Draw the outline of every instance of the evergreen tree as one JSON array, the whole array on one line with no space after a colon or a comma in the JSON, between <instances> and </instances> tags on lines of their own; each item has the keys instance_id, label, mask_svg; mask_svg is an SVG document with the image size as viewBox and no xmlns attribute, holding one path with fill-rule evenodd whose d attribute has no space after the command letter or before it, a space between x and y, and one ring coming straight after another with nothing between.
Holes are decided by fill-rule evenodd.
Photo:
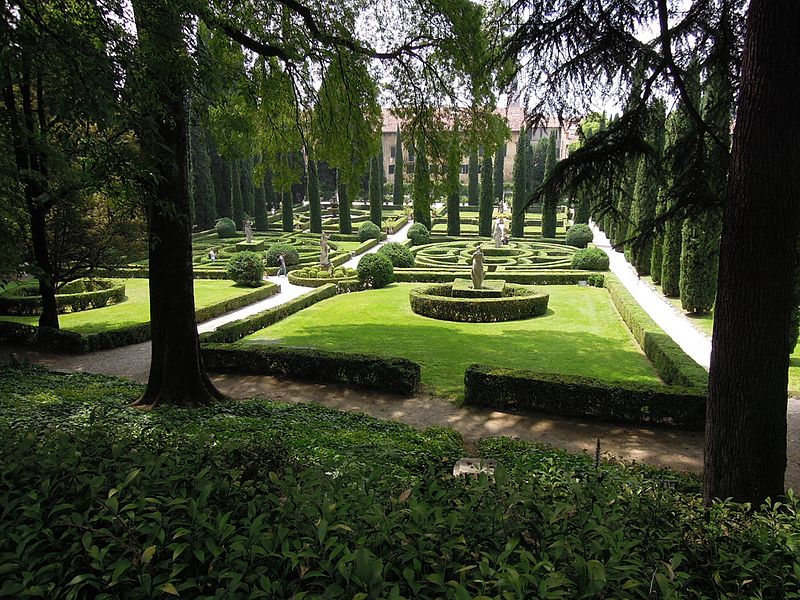
<instances>
[{"instance_id":1,"label":"evergreen tree","mask_svg":"<svg viewBox=\"0 0 800 600\"><path fill-rule=\"evenodd\" d=\"M253 157L247 157L241 160L241 169L240 180L242 191L243 214L250 218L254 215L255 195L255 187L253 181Z\"/></svg>"},{"instance_id":2,"label":"evergreen tree","mask_svg":"<svg viewBox=\"0 0 800 600\"><path fill-rule=\"evenodd\" d=\"M477 207L479 203L479 172L480 170L477 150L474 149L469 152L468 169L468 205Z\"/></svg>"},{"instance_id":3,"label":"evergreen tree","mask_svg":"<svg viewBox=\"0 0 800 600\"><path fill-rule=\"evenodd\" d=\"M532 144L529 133L526 153L529 153L530 159L529 165L527 187L528 193L532 192L541 185L545 176L545 161L546 163L549 147L549 138L543 137L538 141L535 147Z\"/></svg>"},{"instance_id":4,"label":"evergreen tree","mask_svg":"<svg viewBox=\"0 0 800 600\"><path fill-rule=\"evenodd\" d=\"M263 182L259 185L254 185L254 205L253 210L254 224L254 228L259 231L267 231L268 227L267 210L266 196L265 189L267 181L267 169L263 169ZM262 156L255 156L253 160L255 168L262 168Z\"/></svg>"},{"instance_id":5,"label":"evergreen tree","mask_svg":"<svg viewBox=\"0 0 800 600\"><path fill-rule=\"evenodd\" d=\"M480 236L490 236L492 229L493 203L493 178L492 155L488 150L484 150L481 173L481 184L478 227Z\"/></svg>"},{"instance_id":6,"label":"evergreen tree","mask_svg":"<svg viewBox=\"0 0 800 600\"><path fill-rule=\"evenodd\" d=\"M631 210L635 181L637 165L638 163L634 161L627 161L620 188L618 191L616 203L617 212L616 227L614 232L613 241L614 245L619 249L625 251L627 246L625 243L629 236L629 230L632 219ZM631 256L628 250L625 256L630 260Z\"/></svg>"},{"instance_id":7,"label":"evergreen tree","mask_svg":"<svg viewBox=\"0 0 800 600\"><path fill-rule=\"evenodd\" d=\"M531 166L527 160L527 153L526 148L528 135L523 125L520 131L517 146L513 167L513 186L512 207L511 236L520 238L524 237L525 205L528 199L527 178L528 171Z\"/></svg>"},{"instance_id":8,"label":"evergreen tree","mask_svg":"<svg viewBox=\"0 0 800 600\"><path fill-rule=\"evenodd\" d=\"M343 234L351 234L352 232L351 210L349 197L348 186L342 181L337 171L337 185L338 199L339 221L339 232Z\"/></svg>"},{"instance_id":9,"label":"evergreen tree","mask_svg":"<svg viewBox=\"0 0 800 600\"><path fill-rule=\"evenodd\" d=\"M663 253L661 275L661 280L662 292L669 297L678 297L680 294L680 262L682 246L682 222L678 219L670 219L665 225L663 240ZM675 203L674 199L668 198L667 203L667 208L673 208Z\"/></svg>"},{"instance_id":10,"label":"evergreen tree","mask_svg":"<svg viewBox=\"0 0 800 600\"><path fill-rule=\"evenodd\" d=\"M207 229L213 226L216 216L216 201L214 185L211 169L211 160L209 155L206 131L198 125L193 125L190 130L191 134L190 141L191 184L193 215L193 223L201 230Z\"/></svg>"},{"instance_id":11,"label":"evergreen tree","mask_svg":"<svg viewBox=\"0 0 800 600\"><path fill-rule=\"evenodd\" d=\"M294 229L293 202L292 196L290 191L281 190L279 193L281 203L282 221L282 230L285 232L292 232Z\"/></svg>"},{"instance_id":12,"label":"evergreen tree","mask_svg":"<svg viewBox=\"0 0 800 600\"><path fill-rule=\"evenodd\" d=\"M415 166L413 186L413 199L414 221L418 223L422 223L430 232L431 226L431 185L430 172L426 148L424 140L420 137L417 141L415 152Z\"/></svg>"},{"instance_id":13,"label":"evergreen tree","mask_svg":"<svg viewBox=\"0 0 800 600\"><path fill-rule=\"evenodd\" d=\"M554 238L556 234L556 227L557 223L556 214L558 198L555 194L548 194L545 199L542 209L542 237L547 238ZM548 177L554 168L558 160L556 144L556 136L553 131L548 139L547 144L547 153L545 157L544 168L544 178Z\"/></svg>"},{"instance_id":14,"label":"evergreen tree","mask_svg":"<svg viewBox=\"0 0 800 600\"><path fill-rule=\"evenodd\" d=\"M404 161L402 145L401 132L398 124L396 131L395 170L393 184L393 203L397 206L402 206L404 202Z\"/></svg>"},{"instance_id":15,"label":"evergreen tree","mask_svg":"<svg viewBox=\"0 0 800 600\"><path fill-rule=\"evenodd\" d=\"M309 158L307 166L307 197L309 204L309 211L310 221L309 225L311 233L322 233L322 222L318 175L317 172L317 165L315 160Z\"/></svg>"},{"instance_id":16,"label":"evergreen tree","mask_svg":"<svg viewBox=\"0 0 800 600\"><path fill-rule=\"evenodd\" d=\"M242 230L244 221L244 212L241 181L241 161L233 159L230 163L230 173L232 208L232 217L238 230Z\"/></svg>"},{"instance_id":17,"label":"evergreen tree","mask_svg":"<svg viewBox=\"0 0 800 600\"><path fill-rule=\"evenodd\" d=\"M279 204L276 200L276 195L273 183L273 172L268 157L264 156L262 160L264 164L263 189L264 192L265 206L267 210L267 214L265 214L265 223L266 221L265 232L269 227L269 222L268 213L274 209L280 208Z\"/></svg>"},{"instance_id":18,"label":"evergreen tree","mask_svg":"<svg viewBox=\"0 0 800 600\"><path fill-rule=\"evenodd\" d=\"M457 122L452 133L447 158L446 188L447 200L447 231L449 236L460 236L460 203L461 195L460 172L462 156L459 142Z\"/></svg>"},{"instance_id":19,"label":"evergreen tree","mask_svg":"<svg viewBox=\"0 0 800 600\"><path fill-rule=\"evenodd\" d=\"M650 268L650 273L653 283L657 284L661 284L661 276L663 260L663 233L659 231L654 234L652 242L652 248ZM663 187L659 189L656 200L656 217L660 217L665 209L666 203L666 189Z\"/></svg>"},{"instance_id":20,"label":"evergreen tree","mask_svg":"<svg viewBox=\"0 0 800 600\"><path fill-rule=\"evenodd\" d=\"M574 224L588 224L590 220L591 207L590 198L590 187L583 185L576 191L576 200L577 198L574 220Z\"/></svg>"},{"instance_id":21,"label":"evergreen tree","mask_svg":"<svg viewBox=\"0 0 800 600\"><path fill-rule=\"evenodd\" d=\"M504 200L504 168L506 149L506 145L504 142L496 151L494 165L494 196L498 205Z\"/></svg>"},{"instance_id":22,"label":"evergreen tree","mask_svg":"<svg viewBox=\"0 0 800 600\"><path fill-rule=\"evenodd\" d=\"M219 154L213 142L212 136L209 134L209 152L211 163L211 169L215 193L216 209L216 213L217 217L232 217L233 213L232 206L232 202L231 161L227 160Z\"/></svg>"},{"instance_id":23,"label":"evergreen tree","mask_svg":"<svg viewBox=\"0 0 800 600\"><path fill-rule=\"evenodd\" d=\"M383 162L382 153L370 159L369 199L370 211L370 220L381 229L382 223L383 180Z\"/></svg>"}]
</instances>

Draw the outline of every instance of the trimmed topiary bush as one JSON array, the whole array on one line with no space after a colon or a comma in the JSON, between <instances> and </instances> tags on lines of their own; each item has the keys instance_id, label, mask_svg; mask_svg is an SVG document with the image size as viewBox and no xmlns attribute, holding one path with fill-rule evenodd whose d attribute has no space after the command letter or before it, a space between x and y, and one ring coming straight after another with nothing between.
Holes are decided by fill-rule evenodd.
<instances>
[{"instance_id":1,"label":"trimmed topiary bush","mask_svg":"<svg viewBox=\"0 0 800 600\"><path fill-rule=\"evenodd\" d=\"M609 258L607 254L598 248L585 248L577 251L573 256L571 265L573 269L589 270L596 271L604 271L609 269Z\"/></svg>"},{"instance_id":2,"label":"trimmed topiary bush","mask_svg":"<svg viewBox=\"0 0 800 600\"><path fill-rule=\"evenodd\" d=\"M357 233L359 241L363 242L372 239L377 239L380 235L380 228L374 223L370 221L365 221L360 225Z\"/></svg>"},{"instance_id":3,"label":"trimmed topiary bush","mask_svg":"<svg viewBox=\"0 0 800 600\"><path fill-rule=\"evenodd\" d=\"M227 217L223 217L216 222L215 228L217 233L220 238L230 238L236 236L236 226L235 222L231 219Z\"/></svg>"},{"instance_id":4,"label":"trimmed topiary bush","mask_svg":"<svg viewBox=\"0 0 800 600\"><path fill-rule=\"evenodd\" d=\"M593 233L588 225L583 223L572 225L566 233L565 240L566 244L572 246L580 248L585 248L593 239Z\"/></svg>"},{"instance_id":5,"label":"trimmed topiary bush","mask_svg":"<svg viewBox=\"0 0 800 600\"><path fill-rule=\"evenodd\" d=\"M393 268L391 260L385 255L376 253L363 256L359 262L357 268L359 281L374 288L380 288L384 287L393 281Z\"/></svg>"},{"instance_id":6,"label":"trimmed topiary bush","mask_svg":"<svg viewBox=\"0 0 800 600\"><path fill-rule=\"evenodd\" d=\"M414 223L408 230L407 236L411 241L413 245L423 245L429 243L430 239L430 233L423 223Z\"/></svg>"},{"instance_id":7,"label":"trimmed topiary bush","mask_svg":"<svg viewBox=\"0 0 800 600\"><path fill-rule=\"evenodd\" d=\"M268 248L265 255L265 261L267 266L272 267L278 266L278 258L280 254L283 254L287 265L294 265L300 262L299 254L296 248L290 244L286 243L275 243Z\"/></svg>"},{"instance_id":8,"label":"trimmed topiary bush","mask_svg":"<svg viewBox=\"0 0 800 600\"><path fill-rule=\"evenodd\" d=\"M226 273L227 277L239 285L251 287L257 287L262 285L265 268L264 261L260 255L254 252L244 251L236 254L229 260Z\"/></svg>"},{"instance_id":9,"label":"trimmed topiary bush","mask_svg":"<svg viewBox=\"0 0 800 600\"><path fill-rule=\"evenodd\" d=\"M402 244L395 242L390 242L381 247L378 251L379 254L384 254L391 260L393 267L406 268L414 267L415 260L414 256L408 248Z\"/></svg>"}]
</instances>

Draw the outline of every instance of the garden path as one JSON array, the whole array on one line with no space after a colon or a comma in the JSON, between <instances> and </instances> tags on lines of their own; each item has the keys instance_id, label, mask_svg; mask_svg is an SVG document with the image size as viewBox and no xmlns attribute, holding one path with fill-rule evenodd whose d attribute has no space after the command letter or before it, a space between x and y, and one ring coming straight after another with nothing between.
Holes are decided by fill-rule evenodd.
<instances>
[{"instance_id":1,"label":"garden path","mask_svg":"<svg viewBox=\"0 0 800 600\"><path fill-rule=\"evenodd\" d=\"M625 258L624 254L613 249L606 235L592 223L591 225L594 235L594 244L608 254L610 261L610 270L614 273L642 307L665 332L690 356L707 370L710 364L711 338L696 328L687 317L682 314L657 290L639 277L634 268Z\"/></svg>"}]
</instances>

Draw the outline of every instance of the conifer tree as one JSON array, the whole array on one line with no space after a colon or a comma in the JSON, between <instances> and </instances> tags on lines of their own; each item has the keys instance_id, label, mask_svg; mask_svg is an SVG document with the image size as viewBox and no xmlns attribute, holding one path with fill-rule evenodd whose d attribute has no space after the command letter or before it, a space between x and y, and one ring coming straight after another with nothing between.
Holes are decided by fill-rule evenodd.
<instances>
[{"instance_id":1,"label":"conifer tree","mask_svg":"<svg viewBox=\"0 0 800 600\"><path fill-rule=\"evenodd\" d=\"M540 186L544 179L545 175L545 163L547 158L549 146L549 138L543 137L538 141L535 147L532 145L532 141L529 133L526 151L529 155L531 160L529 164L527 189L529 193L533 191Z\"/></svg>"},{"instance_id":2,"label":"conifer tree","mask_svg":"<svg viewBox=\"0 0 800 600\"><path fill-rule=\"evenodd\" d=\"M279 208L279 202L276 202L276 195L273 183L273 172L267 156L263 156L262 161L264 165L263 172L263 190L265 202L265 207L268 211L265 214L265 232L269 227L269 218L267 213L275 208Z\"/></svg>"},{"instance_id":3,"label":"conifer tree","mask_svg":"<svg viewBox=\"0 0 800 600\"><path fill-rule=\"evenodd\" d=\"M460 172L462 156L459 140L458 124L456 123L451 134L450 144L448 148L446 182L447 206L447 232L449 236L456 236L460 235L460 203L461 195Z\"/></svg>"},{"instance_id":4,"label":"conifer tree","mask_svg":"<svg viewBox=\"0 0 800 600\"><path fill-rule=\"evenodd\" d=\"M294 227L293 202L291 192L286 190L281 190L279 193L281 203L282 223L282 230L285 232L293 232Z\"/></svg>"},{"instance_id":5,"label":"conifer tree","mask_svg":"<svg viewBox=\"0 0 800 600\"><path fill-rule=\"evenodd\" d=\"M471 206L477 207L479 203L479 176L480 168L478 158L478 153L476 149L472 149L469 154L468 169L468 205Z\"/></svg>"},{"instance_id":6,"label":"conifer tree","mask_svg":"<svg viewBox=\"0 0 800 600\"><path fill-rule=\"evenodd\" d=\"M548 194L545 199L542 209L542 237L547 238L554 238L556 233L556 213L558 197L553 194ZM558 161L555 132L551 134L547 142L547 153L545 157L544 168L544 177L549 176Z\"/></svg>"},{"instance_id":7,"label":"conifer tree","mask_svg":"<svg viewBox=\"0 0 800 600\"><path fill-rule=\"evenodd\" d=\"M495 153L494 166L494 193L495 201L499 204L504 200L504 168L506 149L506 144L502 143L497 149Z\"/></svg>"},{"instance_id":8,"label":"conifer tree","mask_svg":"<svg viewBox=\"0 0 800 600\"><path fill-rule=\"evenodd\" d=\"M213 141L213 136L207 135L209 155L211 162L211 170L215 192L216 210L217 217L232 217L233 213L232 208L232 201L231 162L220 155Z\"/></svg>"},{"instance_id":9,"label":"conifer tree","mask_svg":"<svg viewBox=\"0 0 800 600\"><path fill-rule=\"evenodd\" d=\"M206 131L200 125L193 125L190 130L191 134L190 141L191 185L193 216L193 223L201 230L207 229L213 226L216 216L216 201L214 185L211 169L211 160L209 156Z\"/></svg>"},{"instance_id":10,"label":"conifer tree","mask_svg":"<svg viewBox=\"0 0 800 600\"><path fill-rule=\"evenodd\" d=\"M250 217L254 216L255 194L255 187L253 181L253 157L248 156L241 160L241 167L240 180L242 191L242 196L243 212L245 216Z\"/></svg>"},{"instance_id":11,"label":"conifer tree","mask_svg":"<svg viewBox=\"0 0 800 600\"><path fill-rule=\"evenodd\" d=\"M395 206L402 206L404 202L404 161L402 144L401 131L398 124L396 133L395 167L393 185L393 202Z\"/></svg>"},{"instance_id":12,"label":"conifer tree","mask_svg":"<svg viewBox=\"0 0 800 600\"><path fill-rule=\"evenodd\" d=\"M653 237L650 270L650 275L654 284L661 284L661 278L663 259L663 232L657 231ZM666 203L666 189L662 186L658 192L656 200L656 217L660 217L665 209Z\"/></svg>"},{"instance_id":13,"label":"conifer tree","mask_svg":"<svg viewBox=\"0 0 800 600\"><path fill-rule=\"evenodd\" d=\"M351 209L349 197L348 186L341 179L337 172L337 186L338 200L339 222L339 232L343 234L351 234L352 230Z\"/></svg>"},{"instance_id":14,"label":"conifer tree","mask_svg":"<svg viewBox=\"0 0 800 600\"><path fill-rule=\"evenodd\" d=\"M493 200L493 177L492 156L491 152L486 149L484 149L481 173L481 183L479 213L479 235L484 236L490 236L492 230Z\"/></svg>"},{"instance_id":15,"label":"conifer tree","mask_svg":"<svg viewBox=\"0 0 800 600\"><path fill-rule=\"evenodd\" d=\"M425 142L420 135L416 143L415 154L415 165L413 187L413 200L414 222L421 223L430 231L431 227L431 187L430 172Z\"/></svg>"},{"instance_id":16,"label":"conifer tree","mask_svg":"<svg viewBox=\"0 0 800 600\"><path fill-rule=\"evenodd\" d=\"M241 161L235 159L230 161L230 175L232 210L232 217L238 230L242 230L244 222L244 212L241 181Z\"/></svg>"},{"instance_id":17,"label":"conifer tree","mask_svg":"<svg viewBox=\"0 0 800 600\"><path fill-rule=\"evenodd\" d=\"M267 176L266 169L263 169L262 177L263 177L261 184L256 184L254 178L254 204L253 208L254 228L259 231L265 231L268 229L267 208L265 188ZM253 157L254 168L262 169L262 157L259 155Z\"/></svg>"},{"instance_id":18,"label":"conifer tree","mask_svg":"<svg viewBox=\"0 0 800 600\"><path fill-rule=\"evenodd\" d=\"M370 159L369 199L370 211L370 221L380 228L382 224L383 179L383 158L381 153Z\"/></svg>"},{"instance_id":19,"label":"conifer tree","mask_svg":"<svg viewBox=\"0 0 800 600\"><path fill-rule=\"evenodd\" d=\"M520 131L517 146L517 151L515 155L513 169L513 184L512 209L511 234L514 237L522 238L524 234L525 206L528 198L527 179L528 171L532 166L527 159L528 135L523 125Z\"/></svg>"},{"instance_id":20,"label":"conifer tree","mask_svg":"<svg viewBox=\"0 0 800 600\"><path fill-rule=\"evenodd\" d=\"M317 170L317 164L315 160L309 158L307 166L307 197L309 204L309 214L310 218L309 227L311 233L322 233L322 222L318 175Z\"/></svg>"}]
</instances>

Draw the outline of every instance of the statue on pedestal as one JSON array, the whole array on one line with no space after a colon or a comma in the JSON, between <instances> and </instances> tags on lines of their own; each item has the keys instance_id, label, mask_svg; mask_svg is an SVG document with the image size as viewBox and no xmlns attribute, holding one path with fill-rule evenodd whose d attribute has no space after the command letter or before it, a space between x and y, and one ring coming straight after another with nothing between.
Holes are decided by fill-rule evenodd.
<instances>
[{"instance_id":1,"label":"statue on pedestal","mask_svg":"<svg viewBox=\"0 0 800 600\"><path fill-rule=\"evenodd\" d=\"M484 255L483 255L480 244L478 244L475 251L472 256L472 262L471 277L474 289L481 289L484 277L483 262Z\"/></svg>"},{"instance_id":2,"label":"statue on pedestal","mask_svg":"<svg viewBox=\"0 0 800 600\"><path fill-rule=\"evenodd\" d=\"M327 234L323 232L320 236L320 265L324 267L330 266L329 256L329 249L328 238Z\"/></svg>"},{"instance_id":3,"label":"statue on pedestal","mask_svg":"<svg viewBox=\"0 0 800 600\"><path fill-rule=\"evenodd\" d=\"M497 248L501 247L505 229L504 224L503 218L501 217L495 221L494 226L492 233L492 237L495 241L495 245Z\"/></svg>"},{"instance_id":4,"label":"statue on pedestal","mask_svg":"<svg viewBox=\"0 0 800 600\"><path fill-rule=\"evenodd\" d=\"M248 244L252 243L252 239L253 233L251 220L247 219L244 223L244 230L246 241Z\"/></svg>"}]
</instances>

